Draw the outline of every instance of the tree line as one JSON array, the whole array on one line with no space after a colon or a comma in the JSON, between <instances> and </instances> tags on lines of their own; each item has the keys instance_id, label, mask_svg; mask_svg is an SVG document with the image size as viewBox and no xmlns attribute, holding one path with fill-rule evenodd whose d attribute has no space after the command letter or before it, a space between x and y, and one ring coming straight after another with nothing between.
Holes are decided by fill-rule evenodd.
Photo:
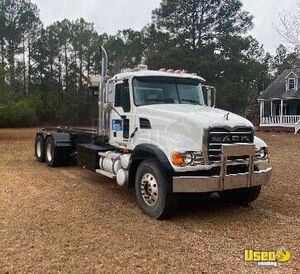
<instances>
[{"instance_id":1,"label":"tree line","mask_svg":"<svg viewBox=\"0 0 300 274\"><path fill-rule=\"evenodd\" d=\"M247 34L253 26L253 17L243 9L241 0L162 0L160 6L153 11L153 20L140 31L129 29L121 30L115 35L97 32L93 24L81 18L71 21L67 19L44 26L40 19L38 6L29 0L0 0L0 127L21 126L28 126L44 124L89 124L97 118L97 100L88 91L88 79L90 75L99 74L101 64L100 45L104 45L109 54L109 66L111 75L118 72L123 68L134 67L143 60L152 69L168 68L181 69L197 73L206 79L208 83L216 85L218 92L217 106L247 116L255 121L257 117L257 96L270 82L276 73L293 64L296 53L289 53L283 45L279 46L276 56L272 56L264 51L263 47L252 37Z\"/></svg>"}]
</instances>

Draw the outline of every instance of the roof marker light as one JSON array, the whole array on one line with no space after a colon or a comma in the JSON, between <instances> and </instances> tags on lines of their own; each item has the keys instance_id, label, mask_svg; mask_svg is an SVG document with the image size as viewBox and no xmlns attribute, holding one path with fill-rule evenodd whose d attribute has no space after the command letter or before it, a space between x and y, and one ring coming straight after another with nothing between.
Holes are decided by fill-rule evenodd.
<instances>
[{"instance_id":1,"label":"roof marker light","mask_svg":"<svg viewBox=\"0 0 300 274\"><path fill-rule=\"evenodd\" d=\"M148 66L144 64L139 64L138 66L138 70L143 71L144 70L148 70Z\"/></svg>"}]
</instances>

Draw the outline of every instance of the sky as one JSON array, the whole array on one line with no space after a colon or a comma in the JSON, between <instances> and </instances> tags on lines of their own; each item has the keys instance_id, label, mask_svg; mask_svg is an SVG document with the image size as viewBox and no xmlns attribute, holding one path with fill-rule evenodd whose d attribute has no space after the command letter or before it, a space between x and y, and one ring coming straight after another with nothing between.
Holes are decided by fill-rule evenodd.
<instances>
[{"instance_id":1,"label":"sky","mask_svg":"<svg viewBox=\"0 0 300 274\"><path fill-rule=\"evenodd\" d=\"M146 24L151 22L151 11L159 6L160 0L31 0L39 6L41 18L44 24L48 25L58 20L66 18L71 20L76 18L83 17L86 21L94 23L96 28L99 33L106 32L110 34L114 34L120 29L131 28L137 30L141 30ZM249 11L254 17L254 22L255 26L249 33L263 44L266 51L274 54L279 44L284 42L276 30L275 26L279 26L279 14L283 12L293 12L296 8L296 0L241 0L244 5L244 10Z\"/></svg>"}]
</instances>

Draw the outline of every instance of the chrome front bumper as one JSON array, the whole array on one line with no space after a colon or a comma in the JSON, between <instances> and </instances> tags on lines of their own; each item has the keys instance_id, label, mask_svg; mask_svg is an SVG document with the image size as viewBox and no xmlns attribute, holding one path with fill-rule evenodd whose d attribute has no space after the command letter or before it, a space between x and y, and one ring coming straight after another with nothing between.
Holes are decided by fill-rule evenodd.
<instances>
[{"instance_id":1,"label":"chrome front bumper","mask_svg":"<svg viewBox=\"0 0 300 274\"><path fill-rule=\"evenodd\" d=\"M272 168L268 168L264 170L254 171L255 145L249 144L224 144L222 147L221 171L219 176L213 176L209 177L199 176L194 177L190 176L183 176L173 177L173 193L198 193L222 191L230 189L243 188L247 188L255 186L263 185L269 182L271 177L272 172ZM245 173L231 174L227 174L227 167L228 157L233 157L236 156L249 156L248 167L249 167L249 171Z\"/></svg>"}]
</instances>

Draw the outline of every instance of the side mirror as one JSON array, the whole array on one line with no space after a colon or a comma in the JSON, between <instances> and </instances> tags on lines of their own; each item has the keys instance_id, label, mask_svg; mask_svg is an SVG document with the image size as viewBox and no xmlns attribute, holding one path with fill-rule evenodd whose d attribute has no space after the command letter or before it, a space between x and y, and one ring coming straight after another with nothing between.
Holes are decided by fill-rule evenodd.
<instances>
[{"instance_id":1,"label":"side mirror","mask_svg":"<svg viewBox=\"0 0 300 274\"><path fill-rule=\"evenodd\" d=\"M106 84L110 78L110 76L106 76L103 80L100 75L91 75L93 76L89 76L88 83L88 87L91 92L92 90L92 93L93 95L98 97L99 95L99 93L101 81L103 81L104 84Z\"/></svg>"},{"instance_id":2,"label":"side mirror","mask_svg":"<svg viewBox=\"0 0 300 274\"><path fill-rule=\"evenodd\" d=\"M98 97L99 95L99 90L101 78L99 75L92 75L94 76L90 76L88 80L88 87L92 92L93 95Z\"/></svg>"},{"instance_id":3,"label":"side mirror","mask_svg":"<svg viewBox=\"0 0 300 274\"><path fill-rule=\"evenodd\" d=\"M203 86L203 88L206 92L207 104L207 106L212 107L214 108L216 104L216 88L213 86Z\"/></svg>"}]
</instances>

